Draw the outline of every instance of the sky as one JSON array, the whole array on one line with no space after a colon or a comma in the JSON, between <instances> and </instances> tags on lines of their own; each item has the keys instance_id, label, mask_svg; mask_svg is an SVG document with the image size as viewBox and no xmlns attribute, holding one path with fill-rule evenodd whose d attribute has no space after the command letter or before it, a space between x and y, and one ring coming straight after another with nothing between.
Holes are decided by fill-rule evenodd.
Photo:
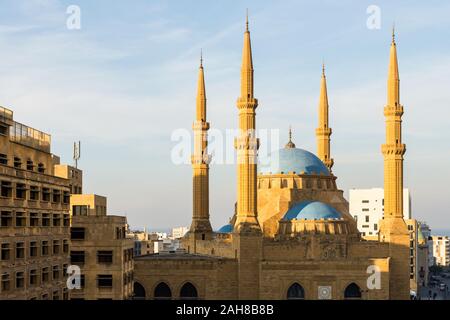
<instances>
[{"instance_id":1,"label":"sky","mask_svg":"<svg viewBox=\"0 0 450 320\"><path fill-rule=\"evenodd\" d=\"M322 61L325 61L330 109L330 125L333 129L331 149L338 186L347 197L349 188L383 187L383 160L380 146L385 140L383 109L386 99L386 81L392 24L395 23L401 85L401 101L405 109L403 120L403 139L407 147L404 164L405 184L412 192L412 216L429 223L432 229L450 229L450 132L450 92L449 88L450 66L450 3L442 1L258 1L201 0L119 1L0 0L0 105L13 109L15 120L52 134L52 153L61 156L62 162L72 163L73 142L80 140L82 147L79 166L84 172L84 192L108 196L108 214L126 215L132 228L159 229L190 224L192 212L192 170L189 164L175 164L171 155L176 144L171 135L179 129L190 130L195 113L195 100L200 49L203 53L209 121L212 129L223 131L237 127L236 99L239 94L241 55L246 8L248 7L255 74L255 95L258 99L257 124L258 129L279 129L281 146L287 141L288 127L292 126L294 143L299 147L314 152ZM220 228L233 215L236 198L235 165L212 163L210 171L210 212L213 228ZM80 11L80 29L68 28L67 21L74 17L70 5L77 5ZM379 25L369 23L373 17L372 5L379 9Z\"/></svg>"}]
</instances>

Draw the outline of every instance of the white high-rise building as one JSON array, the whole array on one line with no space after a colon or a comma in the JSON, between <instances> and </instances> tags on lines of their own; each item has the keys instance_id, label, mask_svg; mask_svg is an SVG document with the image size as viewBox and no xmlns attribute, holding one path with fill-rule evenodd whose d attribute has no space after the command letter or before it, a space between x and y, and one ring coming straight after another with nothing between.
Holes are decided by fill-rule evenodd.
<instances>
[{"instance_id":1,"label":"white high-rise building","mask_svg":"<svg viewBox=\"0 0 450 320\"><path fill-rule=\"evenodd\" d=\"M433 255L435 260L435 264L439 266L449 266L450 264L450 238L447 236L432 236L433 246Z\"/></svg>"},{"instance_id":2,"label":"white high-rise building","mask_svg":"<svg viewBox=\"0 0 450 320\"><path fill-rule=\"evenodd\" d=\"M174 239L178 239L184 237L184 236L189 230L189 228L187 227L177 227L172 229L172 233L171 238Z\"/></svg>"},{"instance_id":3,"label":"white high-rise building","mask_svg":"<svg viewBox=\"0 0 450 320\"><path fill-rule=\"evenodd\" d=\"M378 235L380 221L383 217L384 207L384 188L372 188L370 189L350 189L349 194L349 212L356 219L358 229L362 234L364 236L374 236ZM404 219L411 219L411 202L409 190L405 188L403 191L403 205Z\"/></svg>"}]
</instances>

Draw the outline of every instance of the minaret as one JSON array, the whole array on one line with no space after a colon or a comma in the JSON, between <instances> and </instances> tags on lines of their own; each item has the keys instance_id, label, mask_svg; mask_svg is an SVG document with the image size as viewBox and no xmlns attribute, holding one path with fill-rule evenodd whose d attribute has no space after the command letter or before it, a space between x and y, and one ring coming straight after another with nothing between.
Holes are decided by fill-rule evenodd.
<instances>
[{"instance_id":1,"label":"minaret","mask_svg":"<svg viewBox=\"0 0 450 320\"><path fill-rule=\"evenodd\" d=\"M329 108L328 104L327 89L325 72L325 68L323 63L322 68L321 86L318 110L319 116L319 122L317 130L316 128L317 146L317 155L328 168L330 172L334 162L332 158L330 152L330 137L332 133L332 130L329 126L329 119L328 112Z\"/></svg>"},{"instance_id":2,"label":"minaret","mask_svg":"<svg viewBox=\"0 0 450 320\"><path fill-rule=\"evenodd\" d=\"M248 14L247 16L244 38L241 73L241 94L237 101L237 105L239 112L239 135L235 141L235 147L237 150L238 171L237 172L237 218L235 224L235 231L240 232L261 231L257 218L257 153L259 142L255 133L255 110L259 102L254 98L253 83L253 68L250 35L248 24Z\"/></svg>"},{"instance_id":3,"label":"minaret","mask_svg":"<svg viewBox=\"0 0 450 320\"><path fill-rule=\"evenodd\" d=\"M201 55L198 79L198 88L196 102L196 119L193 124L194 140L194 151L191 159L193 171L193 210L192 223L190 229L190 233L196 234L195 239L200 239L205 240L210 234L212 230L209 218L209 165L210 157L207 153L207 132L209 128L209 124L206 120L206 99L204 75L203 64L203 60Z\"/></svg>"},{"instance_id":4,"label":"minaret","mask_svg":"<svg viewBox=\"0 0 450 320\"><path fill-rule=\"evenodd\" d=\"M385 121L386 125L386 143L382 145L382 153L384 157L384 216L380 223L380 230L379 235L381 241L389 243L389 250L391 259L390 268L390 295L391 299L409 299L409 235L406 224L403 218L403 158L406 148L402 141L402 123L403 107L400 103L399 86L399 77L395 37L393 31L390 52L390 57L387 86L387 104L384 108Z\"/></svg>"}]
</instances>

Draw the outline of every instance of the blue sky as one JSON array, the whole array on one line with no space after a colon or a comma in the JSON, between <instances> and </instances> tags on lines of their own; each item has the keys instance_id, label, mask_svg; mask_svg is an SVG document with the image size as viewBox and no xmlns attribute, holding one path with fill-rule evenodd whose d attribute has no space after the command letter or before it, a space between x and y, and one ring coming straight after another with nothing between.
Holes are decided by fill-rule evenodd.
<instances>
[{"instance_id":1,"label":"blue sky","mask_svg":"<svg viewBox=\"0 0 450 320\"><path fill-rule=\"evenodd\" d=\"M255 94L259 101L257 127L281 129L281 144L287 139L287 127L292 124L296 146L315 151L314 129L317 124L317 107L322 59L326 62L332 134L332 155L335 160L334 172L338 177L338 185L347 195L348 188L382 187L383 164L380 147L384 140L383 108L386 97L386 77L392 22L396 24L401 87L401 100L405 107L404 124L404 140L407 145L405 159L405 185L411 189L413 217L428 221L432 228L450 229L450 176L449 91L450 59L450 4L442 1L241 1L114 1L0 0L0 104L14 110L16 120L52 134L52 151L61 156L63 162L71 162L72 142L82 140L81 167L84 171L85 191L108 196L109 214L127 215L130 225L137 227L159 228L190 224L191 214L191 169L189 165L174 165L171 161L171 133L178 128L190 129L194 114L199 52L203 47L209 119L212 127L219 129L235 128L237 123L236 99L239 93L239 77L245 9L249 8L255 75ZM235 197L235 166L217 165L211 168L211 216L214 227L224 224L233 213ZM74 4L81 8L81 30L68 30L66 8ZM381 29L370 30L366 25L368 5L377 5L381 11Z\"/></svg>"}]
</instances>

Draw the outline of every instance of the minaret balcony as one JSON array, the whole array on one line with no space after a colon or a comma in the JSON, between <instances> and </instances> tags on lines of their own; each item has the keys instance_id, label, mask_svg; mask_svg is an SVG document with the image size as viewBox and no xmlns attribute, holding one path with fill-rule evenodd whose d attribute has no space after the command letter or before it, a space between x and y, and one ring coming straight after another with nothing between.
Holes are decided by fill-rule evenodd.
<instances>
[{"instance_id":1,"label":"minaret balcony","mask_svg":"<svg viewBox=\"0 0 450 320\"><path fill-rule=\"evenodd\" d=\"M330 128L317 128L316 131L316 135L319 136L330 136L332 133L332 129Z\"/></svg>"},{"instance_id":2,"label":"minaret balcony","mask_svg":"<svg viewBox=\"0 0 450 320\"><path fill-rule=\"evenodd\" d=\"M399 155L401 156L405 154L406 150L406 145L404 144L383 144L381 150L382 148L382 154L385 155Z\"/></svg>"},{"instance_id":3,"label":"minaret balcony","mask_svg":"<svg viewBox=\"0 0 450 320\"><path fill-rule=\"evenodd\" d=\"M194 121L192 127L194 131L199 130L204 131L209 130L210 126L209 122L201 121Z\"/></svg>"},{"instance_id":4,"label":"minaret balcony","mask_svg":"<svg viewBox=\"0 0 450 320\"><path fill-rule=\"evenodd\" d=\"M256 98L246 97L239 97L237 100L237 105L238 109L256 109L258 105L258 101Z\"/></svg>"},{"instance_id":5,"label":"minaret balcony","mask_svg":"<svg viewBox=\"0 0 450 320\"><path fill-rule=\"evenodd\" d=\"M384 108L384 114L386 117L391 116L395 116L400 117L403 115L404 111L403 106L399 104L395 105L386 105Z\"/></svg>"}]
</instances>

